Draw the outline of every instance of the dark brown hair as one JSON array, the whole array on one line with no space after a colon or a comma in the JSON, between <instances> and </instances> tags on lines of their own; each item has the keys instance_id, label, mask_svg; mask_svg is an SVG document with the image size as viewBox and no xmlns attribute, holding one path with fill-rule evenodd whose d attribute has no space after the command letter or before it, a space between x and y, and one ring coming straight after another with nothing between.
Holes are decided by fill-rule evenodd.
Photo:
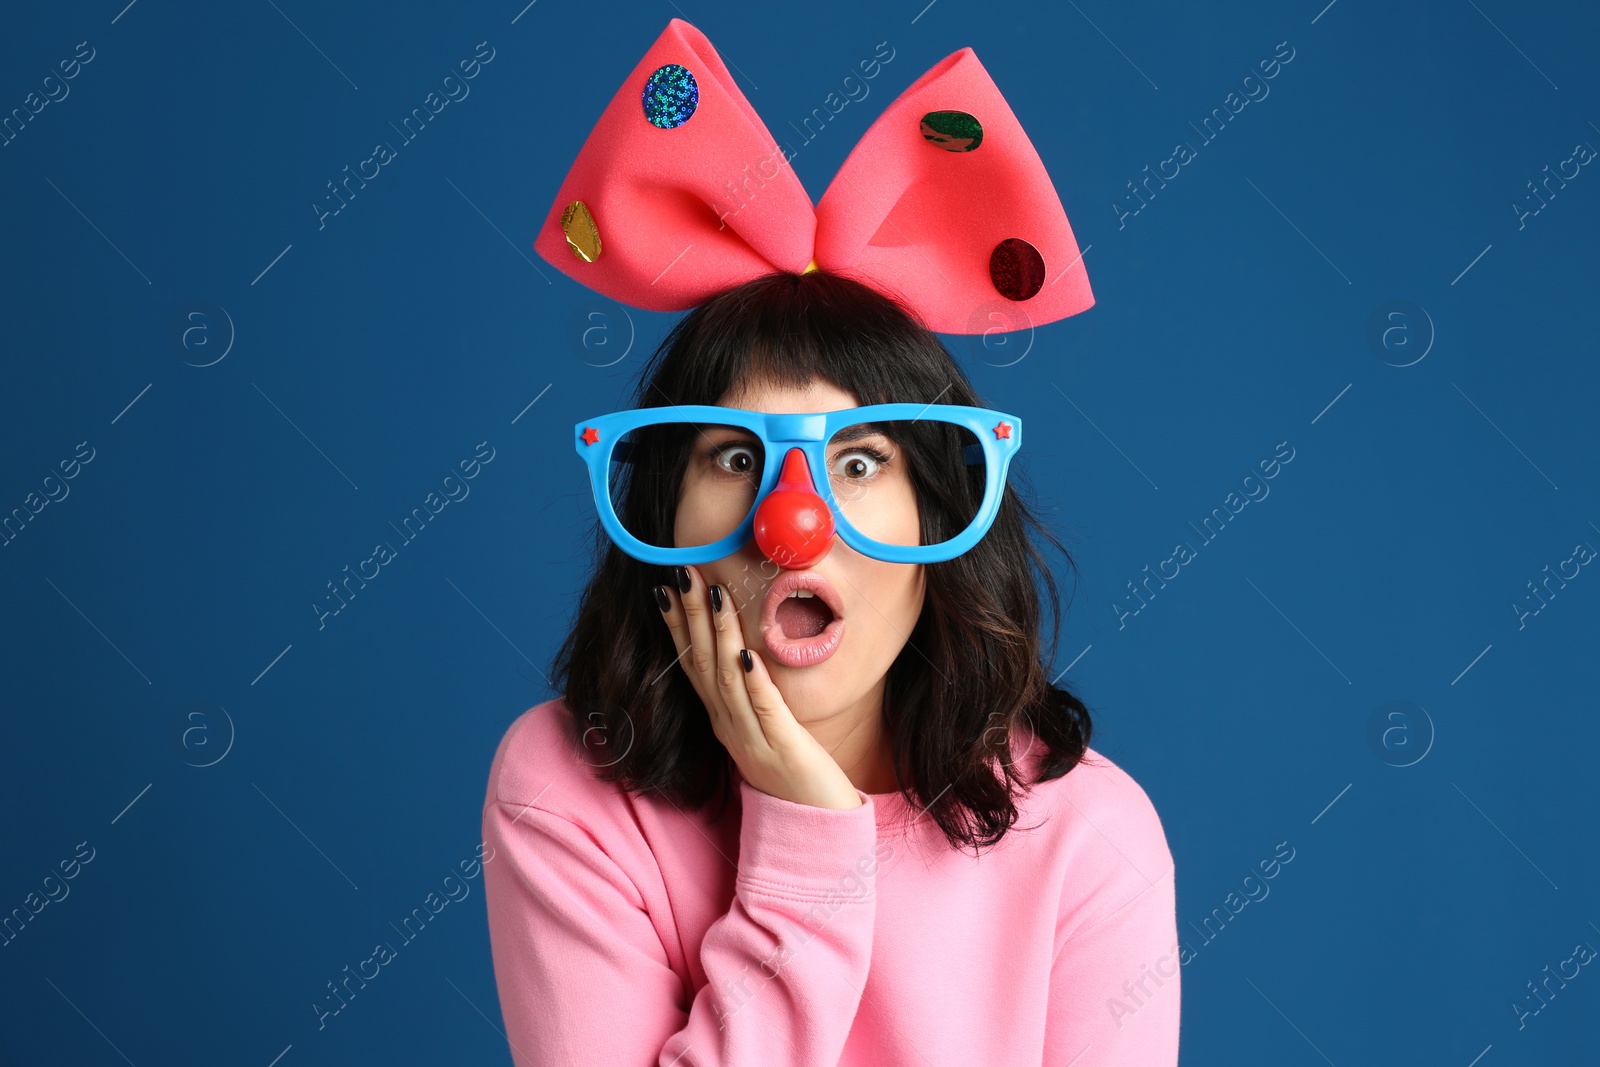
<instances>
[{"instance_id":1,"label":"dark brown hair","mask_svg":"<svg viewBox=\"0 0 1600 1067\"><path fill-rule=\"evenodd\" d=\"M1054 576L1029 531L1041 533L1076 572L1070 555L1014 488L1023 475L1015 462L990 531L970 550L948 561L927 564L924 608L905 646L888 671L883 717L900 790L940 826L952 846L980 849L998 842L1017 820L1016 792L1027 788L1011 743L1021 737L1038 752L1040 782L1066 775L1083 757L1093 731L1089 711L1068 688L1050 682L1040 646L1041 603L1035 573L1043 580L1051 604L1051 659L1059 636L1060 605ZM860 405L900 402L986 406L942 342L895 300L853 280L818 270L804 274L772 273L715 296L679 320L641 371L633 407L717 403L738 386L757 377L798 388L820 379L854 395ZM670 580L666 568L637 561L616 547L596 520L594 569L549 676L572 713L576 746L600 777L635 793L660 793L680 807L699 809L718 796L727 804L734 767L687 675L674 664L678 655L649 590ZM619 509L662 525L650 543L670 545L677 486L665 478L631 480ZM928 511L927 482L953 484L963 478L958 452L944 452L951 469L918 482L919 504Z\"/></svg>"}]
</instances>

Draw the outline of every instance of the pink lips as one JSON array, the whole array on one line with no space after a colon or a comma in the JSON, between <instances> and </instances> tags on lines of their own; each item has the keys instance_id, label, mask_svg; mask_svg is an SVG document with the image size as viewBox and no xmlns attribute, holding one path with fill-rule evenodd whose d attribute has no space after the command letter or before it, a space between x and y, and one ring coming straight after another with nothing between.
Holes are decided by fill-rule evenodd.
<instances>
[{"instance_id":1,"label":"pink lips","mask_svg":"<svg viewBox=\"0 0 1600 1067\"><path fill-rule=\"evenodd\" d=\"M760 623L763 639L769 651L780 664L792 667L805 667L820 663L831 657L838 648L844 634L844 614L841 598L831 584L820 574L814 571L793 572L787 571L779 576L769 588L763 601ZM808 638L788 638L776 618L777 608L791 593L801 589L808 590L830 607L834 617L818 635Z\"/></svg>"}]
</instances>

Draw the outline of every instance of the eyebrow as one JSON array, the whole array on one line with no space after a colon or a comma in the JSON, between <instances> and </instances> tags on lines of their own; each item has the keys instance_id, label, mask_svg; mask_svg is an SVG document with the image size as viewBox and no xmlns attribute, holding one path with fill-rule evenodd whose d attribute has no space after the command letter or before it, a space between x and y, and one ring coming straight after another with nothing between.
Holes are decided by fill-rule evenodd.
<instances>
[{"instance_id":1,"label":"eyebrow","mask_svg":"<svg viewBox=\"0 0 1600 1067\"><path fill-rule=\"evenodd\" d=\"M849 426L835 434L830 440L829 444L843 444L858 441L871 436L881 436L892 439L879 423L860 423Z\"/></svg>"},{"instance_id":2,"label":"eyebrow","mask_svg":"<svg viewBox=\"0 0 1600 1067\"><path fill-rule=\"evenodd\" d=\"M833 445L852 443L873 436L880 436L893 440L892 436L886 431L880 422L853 424L837 432L829 439L828 444ZM758 441L760 436L751 430L736 426L724 426L712 431L721 430L733 431L734 435ZM702 436L708 436L707 432L702 432Z\"/></svg>"}]
</instances>

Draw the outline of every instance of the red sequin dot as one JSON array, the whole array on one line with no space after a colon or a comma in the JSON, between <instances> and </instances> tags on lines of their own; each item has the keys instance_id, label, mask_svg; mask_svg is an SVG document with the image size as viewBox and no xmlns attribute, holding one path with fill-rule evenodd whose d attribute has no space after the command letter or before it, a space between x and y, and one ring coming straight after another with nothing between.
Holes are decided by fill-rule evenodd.
<instances>
[{"instance_id":1,"label":"red sequin dot","mask_svg":"<svg viewBox=\"0 0 1600 1067\"><path fill-rule=\"evenodd\" d=\"M1036 248L1021 238L1007 238L996 245L991 255L989 269L992 282L999 293L1015 302L1031 298L1042 288L1045 278L1044 260Z\"/></svg>"}]
</instances>

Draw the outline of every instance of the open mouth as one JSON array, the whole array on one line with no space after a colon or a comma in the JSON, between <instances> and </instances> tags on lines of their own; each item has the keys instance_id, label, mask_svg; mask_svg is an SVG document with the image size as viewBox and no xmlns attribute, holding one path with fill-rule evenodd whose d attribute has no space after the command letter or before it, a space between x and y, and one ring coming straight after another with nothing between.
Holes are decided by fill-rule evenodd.
<instances>
[{"instance_id":1,"label":"open mouth","mask_svg":"<svg viewBox=\"0 0 1600 1067\"><path fill-rule=\"evenodd\" d=\"M835 617L833 611L822 598L818 598L811 590L800 589L785 597L776 607L775 618L782 630L784 637L792 640L810 638L820 634Z\"/></svg>"},{"instance_id":2,"label":"open mouth","mask_svg":"<svg viewBox=\"0 0 1600 1067\"><path fill-rule=\"evenodd\" d=\"M761 626L764 641L775 659L786 666L801 667L814 665L827 659L836 651L843 637L844 622L841 598L828 581L816 571L785 572L769 588L763 603Z\"/></svg>"}]
</instances>

